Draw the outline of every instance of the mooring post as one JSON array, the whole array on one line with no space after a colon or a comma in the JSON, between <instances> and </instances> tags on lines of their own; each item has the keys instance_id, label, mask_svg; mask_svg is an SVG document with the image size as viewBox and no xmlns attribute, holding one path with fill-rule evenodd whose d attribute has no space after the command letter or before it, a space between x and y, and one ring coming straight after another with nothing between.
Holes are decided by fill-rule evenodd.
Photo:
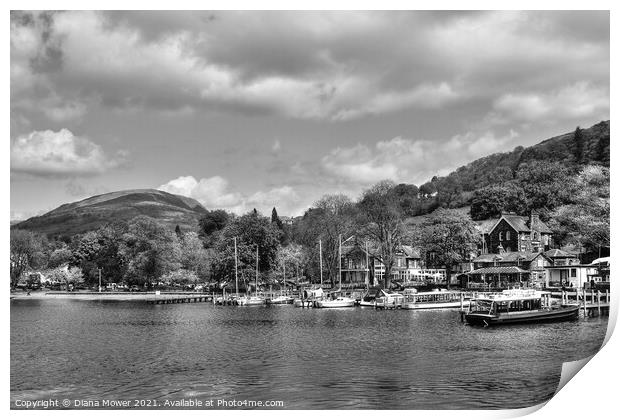
<instances>
[{"instance_id":1,"label":"mooring post","mask_svg":"<svg viewBox=\"0 0 620 420\"><path fill-rule=\"evenodd\" d=\"M584 314L584 318L587 317L587 297L586 292L587 294L585 287L583 289L583 302Z\"/></svg>"},{"instance_id":2,"label":"mooring post","mask_svg":"<svg viewBox=\"0 0 620 420\"><path fill-rule=\"evenodd\" d=\"M600 290L597 290L597 305L598 315L601 316L601 294Z\"/></svg>"}]
</instances>

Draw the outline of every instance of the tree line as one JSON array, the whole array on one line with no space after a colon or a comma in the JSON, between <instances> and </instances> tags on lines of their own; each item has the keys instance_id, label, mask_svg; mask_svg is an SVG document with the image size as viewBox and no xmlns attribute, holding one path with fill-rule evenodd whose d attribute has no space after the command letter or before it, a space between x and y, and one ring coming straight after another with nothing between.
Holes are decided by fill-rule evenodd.
<instances>
[{"instance_id":1,"label":"tree line","mask_svg":"<svg viewBox=\"0 0 620 420\"><path fill-rule=\"evenodd\" d=\"M255 210L240 216L219 209L209 211L201 218L195 231L182 231L178 226L174 229L146 216L141 216L129 221L116 221L98 229L59 242L25 230L11 230L11 283L13 288L28 269L50 270L57 278L81 279L88 285L97 285L100 268L105 281L150 287L161 284L185 285L211 282L221 286L235 281L235 247L237 256L237 276L241 289L250 290L257 284L282 285L286 279L302 279L318 282L322 274L326 283L336 284L338 280L340 240L353 237L352 242L368 248L373 259L382 263L389 274L401 245L410 245L419 249L422 257L429 265L446 268L448 279L453 264L470 259L478 250L482 236L473 219L495 217L505 210L527 215L530 210L537 210L554 231L557 245L573 244L592 249L609 246L609 169L599 165L587 165L578 170L553 161L521 165L514 178L474 192L469 216L443 205L422 218L411 217L411 206L431 199L425 187L382 181L367 189L356 202L344 194L324 195L291 225L283 224L274 208L270 218ZM390 287L390 276L386 276L383 286ZM323 274L319 269L322 258Z\"/></svg>"}]
</instances>

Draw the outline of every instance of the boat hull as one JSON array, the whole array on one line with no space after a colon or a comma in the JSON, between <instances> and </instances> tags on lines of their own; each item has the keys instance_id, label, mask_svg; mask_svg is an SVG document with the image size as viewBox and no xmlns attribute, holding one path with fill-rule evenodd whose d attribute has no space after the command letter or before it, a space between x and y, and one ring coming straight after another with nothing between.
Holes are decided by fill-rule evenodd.
<instances>
[{"instance_id":1,"label":"boat hull","mask_svg":"<svg viewBox=\"0 0 620 420\"><path fill-rule=\"evenodd\" d=\"M273 305L282 304L293 304L295 299L291 297L292 298L276 298L272 300L269 301L269 303Z\"/></svg>"},{"instance_id":2,"label":"boat hull","mask_svg":"<svg viewBox=\"0 0 620 420\"><path fill-rule=\"evenodd\" d=\"M565 321L578 318L579 305L564 305L556 309L533 311L508 313L504 313L497 315L493 314L473 313L469 313L465 315L466 321L471 325L480 325L485 326L524 323L533 323L554 322Z\"/></svg>"},{"instance_id":3,"label":"boat hull","mask_svg":"<svg viewBox=\"0 0 620 420\"><path fill-rule=\"evenodd\" d=\"M415 310L420 309L448 309L461 308L462 304L459 300L455 302L439 302L435 303L431 302L411 302L403 303L402 308L403 309ZM465 303L464 305L469 303L468 301L464 301Z\"/></svg>"},{"instance_id":4,"label":"boat hull","mask_svg":"<svg viewBox=\"0 0 620 420\"><path fill-rule=\"evenodd\" d=\"M354 307L355 301L353 300L334 300L332 301L321 301L317 302L317 306L320 308L341 308Z\"/></svg>"}]
</instances>

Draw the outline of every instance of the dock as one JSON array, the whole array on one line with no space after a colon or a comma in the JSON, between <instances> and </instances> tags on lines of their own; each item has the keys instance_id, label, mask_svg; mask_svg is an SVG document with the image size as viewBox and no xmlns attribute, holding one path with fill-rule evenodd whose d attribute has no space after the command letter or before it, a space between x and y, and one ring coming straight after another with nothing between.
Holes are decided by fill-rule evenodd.
<instances>
[{"instance_id":1,"label":"dock","mask_svg":"<svg viewBox=\"0 0 620 420\"><path fill-rule=\"evenodd\" d=\"M602 292L599 290L589 290L583 289L580 291L559 291L551 292L551 296L554 298L559 298L563 304L579 304L583 312L584 317L589 317L605 315L609 314L611 300L609 290Z\"/></svg>"}]
</instances>

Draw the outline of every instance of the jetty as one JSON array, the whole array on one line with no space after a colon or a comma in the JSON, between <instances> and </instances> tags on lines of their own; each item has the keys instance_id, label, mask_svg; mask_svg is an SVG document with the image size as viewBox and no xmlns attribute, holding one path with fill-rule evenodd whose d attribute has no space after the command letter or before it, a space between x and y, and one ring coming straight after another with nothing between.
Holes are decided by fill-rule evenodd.
<instances>
[{"instance_id":1,"label":"jetty","mask_svg":"<svg viewBox=\"0 0 620 420\"><path fill-rule=\"evenodd\" d=\"M599 290L589 290L583 289L580 291L576 290L570 291L566 290L554 291L550 292L553 298L559 298L563 304L575 303L579 304L583 313L584 317L600 316L609 314L611 298L609 290L602 292Z\"/></svg>"}]
</instances>

